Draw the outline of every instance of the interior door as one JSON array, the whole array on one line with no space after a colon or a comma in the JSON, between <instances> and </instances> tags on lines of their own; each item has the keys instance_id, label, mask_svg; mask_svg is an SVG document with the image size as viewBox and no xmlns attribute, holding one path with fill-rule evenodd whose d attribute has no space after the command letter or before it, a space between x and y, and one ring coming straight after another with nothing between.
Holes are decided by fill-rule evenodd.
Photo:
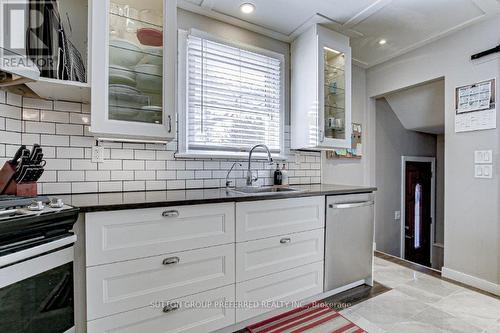
<instances>
[{"instance_id":1,"label":"interior door","mask_svg":"<svg viewBox=\"0 0 500 333\"><path fill-rule=\"evenodd\" d=\"M431 266L430 254L432 217L431 212L432 204L431 200L432 194L432 162L406 162L405 186L405 259L417 263L427 266Z\"/></svg>"}]
</instances>

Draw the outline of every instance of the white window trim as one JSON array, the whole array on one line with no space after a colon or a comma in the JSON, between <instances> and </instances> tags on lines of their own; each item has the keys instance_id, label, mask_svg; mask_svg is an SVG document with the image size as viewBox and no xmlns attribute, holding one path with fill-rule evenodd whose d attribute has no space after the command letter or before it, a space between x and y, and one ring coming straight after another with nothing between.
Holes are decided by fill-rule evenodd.
<instances>
[{"instance_id":1,"label":"white window trim","mask_svg":"<svg viewBox=\"0 0 500 333\"><path fill-rule=\"evenodd\" d=\"M188 150L188 123L187 102L188 98L187 93L187 38L190 35L217 42L276 58L280 60L280 136L280 154L272 153L273 159L280 160L286 160L285 133L285 89L286 85L285 66L285 56L280 53L241 43L237 43L220 38L196 29L192 29L189 31L179 29L178 32L178 132L178 149L175 156L179 158L204 158L239 159L248 157L248 152L213 151L193 150ZM261 159L266 159L268 155L256 153L254 158Z\"/></svg>"}]
</instances>

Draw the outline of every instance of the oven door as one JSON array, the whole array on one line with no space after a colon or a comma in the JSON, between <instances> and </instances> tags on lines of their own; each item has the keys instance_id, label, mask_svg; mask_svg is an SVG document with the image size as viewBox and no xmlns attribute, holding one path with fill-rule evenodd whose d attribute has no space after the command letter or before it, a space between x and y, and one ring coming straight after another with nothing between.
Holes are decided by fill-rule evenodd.
<instances>
[{"instance_id":1,"label":"oven door","mask_svg":"<svg viewBox=\"0 0 500 333\"><path fill-rule=\"evenodd\" d=\"M74 332L73 260L74 256L73 244L76 239L75 235L12 254L0 259L0 319L0 332L19 333L59 333Z\"/></svg>"}]
</instances>

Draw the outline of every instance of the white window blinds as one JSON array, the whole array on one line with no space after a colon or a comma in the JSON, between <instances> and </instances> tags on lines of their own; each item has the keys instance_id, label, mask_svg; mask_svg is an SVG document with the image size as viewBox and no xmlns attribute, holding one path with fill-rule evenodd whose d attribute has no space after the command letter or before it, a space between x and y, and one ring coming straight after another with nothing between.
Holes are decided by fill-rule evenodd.
<instances>
[{"instance_id":1,"label":"white window blinds","mask_svg":"<svg viewBox=\"0 0 500 333\"><path fill-rule=\"evenodd\" d=\"M282 96L281 88L282 82L282 59L254 52L190 35L187 41L187 142L189 150L220 151L246 151L256 144L265 144L274 152L280 152Z\"/></svg>"}]
</instances>

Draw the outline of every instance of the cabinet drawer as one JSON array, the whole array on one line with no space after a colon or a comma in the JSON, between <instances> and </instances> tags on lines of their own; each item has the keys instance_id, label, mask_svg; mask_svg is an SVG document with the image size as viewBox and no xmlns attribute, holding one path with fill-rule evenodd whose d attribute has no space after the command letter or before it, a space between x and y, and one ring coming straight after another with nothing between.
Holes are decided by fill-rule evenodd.
<instances>
[{"instance_id":1,"label":"cabinet drawer","mask_svg":"<svg viewBox=\"0 0 500 333\"><path fill-rule=\"evenodd\" d=\"M319 294L323 292L323 262L318 262L278 273L236 284L236 298L237 302L249 302L253 306L244 308L238 308L236 311L236 321L239 322L275 309L263 306L259 302L296 301ZM254 302L259 305L254 307Z\"/></svg>"},{"instance_id":2,"label":"cabinet drawer","mask_svg":"<svg viewBox=\"0 0 500 333\"><path fill-rule=\"evenodd\" d=\"M236 280L239 282L282 271L288 269L319 261L323 260L324 256L324 229L317 229L315 230L263 239L239 243L236 246Z\"/></svg>"},{"instance_id":3,"label":"cabinet drawer","mask_svg":"<svg viewBox=\"0 0 500 333\"><path fill-rule=\"evenodd\" d=\"M324 227L325 209L325 198L321 196L319 197L306 197L286 199L270 200L255 202L245 202L236 204L236 219L238 222L236 228L236 241L238 242L280 235L287 233L299 232L316 229Z\"/></svg>"},{"instance_id":4,"label":"cabinet drawer","mask_svg":"<svg viewBox=\"0 0 500 333\"><path fill-rule=\"evenodd\" d=\"M235 323L235 310L231 308L226 309L220 306L200 307L194 307L191 305L201 302L222 303L223 302L234 302L234 285L225 287L198 294L183 298L177 299L165 305L170 306L178 304L181 306L177 309L169 312L164 312L162 306L150 306L92 321L87 323L87 333L135 333L139 332L150 333L206 333L231 325Z\"/></svg>"},{"instance_id":5,"label":"cabinet drawer","mask_svg":"<svg viewBox=\"0 0 500 333\"><path fill-rule=\"evenodd\" d=\"M89 320L146 306L156 301L163 301L177 298L234 283L234 243L205 249L187 251L111 264L91 267L87 268L87 316Z\"/></svg>"},{"instance_id":6,"label":"cabinet drawer","mask_svg":"<svg viewBox=\"0 0 500 333\"><path fill-rule=\"evenodd\" d=\"M234 242L234 203L226 203L222 204L213 204L117 211L92 213L86 214L86 258L88 266L140 258L172 252L181 251Z\"/></svg>"}]
</instances>

